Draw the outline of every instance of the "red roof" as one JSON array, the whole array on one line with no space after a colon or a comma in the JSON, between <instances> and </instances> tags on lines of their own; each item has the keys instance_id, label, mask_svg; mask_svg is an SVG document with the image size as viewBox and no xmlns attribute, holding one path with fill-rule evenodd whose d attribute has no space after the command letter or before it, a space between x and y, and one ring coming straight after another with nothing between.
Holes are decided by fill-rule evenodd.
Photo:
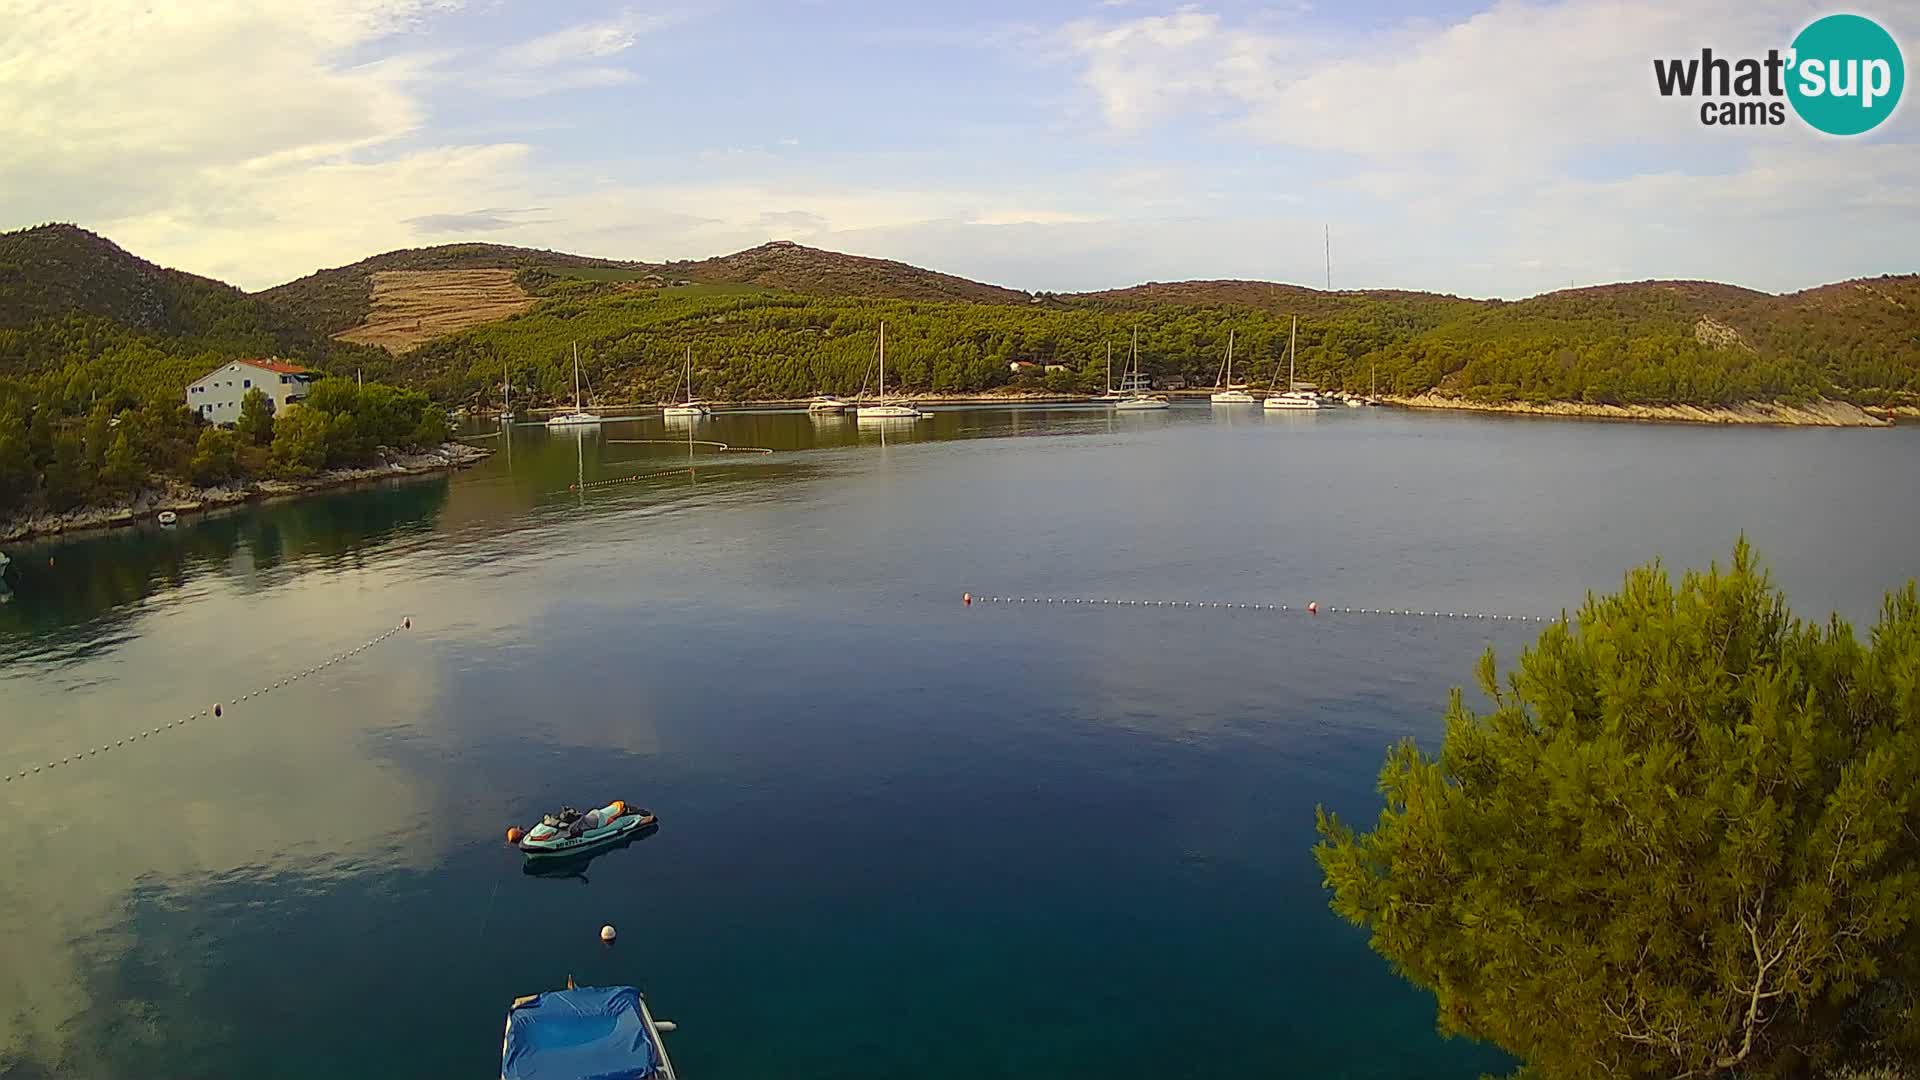
<instances>
[{"instance_id":1,"label":"red roof","mask_svg":"<svg viewBox=\"0 0 1920 1080\"><path fill-rule=\"evenodd\" d=\"M253 367L280 374L307 374L309 369L277 359L244 359L239 362Z\"/></svg>"}]
</instances>

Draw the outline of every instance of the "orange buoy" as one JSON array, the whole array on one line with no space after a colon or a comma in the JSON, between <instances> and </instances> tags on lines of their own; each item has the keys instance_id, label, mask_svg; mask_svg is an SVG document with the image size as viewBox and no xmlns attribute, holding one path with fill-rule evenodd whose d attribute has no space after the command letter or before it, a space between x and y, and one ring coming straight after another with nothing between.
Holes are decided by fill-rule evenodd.
<instances>
[{"instance_id":1,"label":"orange buoy","mask_svg":"<svg viewBox=\"0 0 1920 1080\"><path fill-rule=\"evenodd\" d=\"M509 827L506 831L506 842L511 845L518 843L524 834L519 827Z\"/></svg>"},{"instance_id":2,"label":"orange buoy","mask_svg":"<svg viewBox=\"0 0 1920 1080\"><path fill-rule=\"evenodd\" d=\"M1317 614L1318 609L1317 602L1310 602L1307 608L1310 614Z\"/></svg>"}]
</instances>

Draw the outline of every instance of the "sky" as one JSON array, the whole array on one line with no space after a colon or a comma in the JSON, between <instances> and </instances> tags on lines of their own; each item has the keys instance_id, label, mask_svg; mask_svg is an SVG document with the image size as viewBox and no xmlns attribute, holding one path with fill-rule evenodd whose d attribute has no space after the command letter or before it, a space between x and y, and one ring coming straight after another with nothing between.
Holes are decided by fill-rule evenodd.
<instances>
[{"instance_id":1,"label":"sky","mask_svg":"<svg viewBox=\"0 0 1920 1080\"><path fill-rule=\"evenodd\" d=\"M256 289L393 248L478 240L648 261L714 256L774 239L905 261L1020 289L1075 291L1190 278L1250 278L1322 285L1344 288L1403 288L1505 298L1609 281L1689 277L1783 292L1850 277L1920 271L1920 111L1909 102L1869 135L1837 140L1800 125L1705 128L1693 103L1656 94L1652 59L1699 54L1762 55L1830 9L1787 0L1154 4L1143 0L985 0L961 6L818 0L619 2L615 0L0 0L0 229L73 220L154 261ZM1920 60L1920 0L1877 0L1868 13Z\"/></svg>"}]
</instances>

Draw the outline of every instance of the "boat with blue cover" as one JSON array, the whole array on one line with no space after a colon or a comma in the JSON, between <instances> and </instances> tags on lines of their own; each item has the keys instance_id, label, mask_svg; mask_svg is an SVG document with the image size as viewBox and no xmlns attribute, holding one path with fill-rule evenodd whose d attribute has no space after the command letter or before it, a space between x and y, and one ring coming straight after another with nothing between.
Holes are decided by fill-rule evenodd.
<instances>
[{"instance_id":1,"label":"boat with blue cover","mask_svg":"<svg viewBox=\"0 0 1920 1080\"><path fill-rule=\"evenodd\" d=\"M675 1074L661 1035L674 1030L672 1022L654 1019L643 995L631 986L576 987L569 978L567 989L517 998L507 1013L500 1074L503 1080L675 1080Z\"/></svg>"},{"instance_id":2,"label":"boat with blue cover","mask_svg":"<svg viewBox=\"0 0 1920 1080\"><path fill-rule=\"evenodd\" d=\"M623 800L615 800L606 806L583 813L571 807L564 807L556 814L545 815L541 822L523 831L517 828L509 830L507 839L530 858L573 856L629 838L658 823L656 816L648 809L630 806Z\"/></svg>"}]
</instances>

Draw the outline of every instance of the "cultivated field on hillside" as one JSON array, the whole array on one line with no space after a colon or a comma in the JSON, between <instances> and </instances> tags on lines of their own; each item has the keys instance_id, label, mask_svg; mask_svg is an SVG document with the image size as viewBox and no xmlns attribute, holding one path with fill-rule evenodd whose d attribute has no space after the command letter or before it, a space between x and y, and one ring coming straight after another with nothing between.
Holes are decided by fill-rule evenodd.
<instances>
[{"instance_id":1,"label":"cultivated field on hillside","mask_svg":"<svg viewBox=\"0 0 1920 1080\"><path fill-rule=\"evenodd\" d=\"M363 323L333 336L341 340L385 347L398 353L437 336L514 315L531 307L535 300L513 280L514 272L505 268L431 271L378 271L373 274L371 308Z\"/></svg>"}]
</instances>

